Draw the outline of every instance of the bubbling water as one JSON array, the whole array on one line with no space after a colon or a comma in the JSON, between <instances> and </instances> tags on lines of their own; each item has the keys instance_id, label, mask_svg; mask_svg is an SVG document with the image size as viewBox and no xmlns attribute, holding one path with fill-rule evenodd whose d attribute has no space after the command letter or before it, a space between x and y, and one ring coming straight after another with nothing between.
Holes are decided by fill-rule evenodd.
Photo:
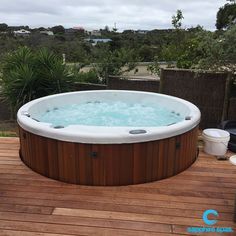
<instances>
[{"instance_id":1,"label":"bubbling water","mask_svg":"<svg viewBox=\"0 0 236 236\"><path fill-rule=\"evenodd\" d=\"M118 127L151 127L166 126L181 122L185 118L180 114L163 106L150 104L145 105L140 103L128 103L116 101L110 102L91 101L86 103L78 104L73 104L56 108L56 107L41 114L36 117L35 118L41 122L51 123L54 126L61 126L78 125L95 126Z\"/></svg>"}]
</instances>

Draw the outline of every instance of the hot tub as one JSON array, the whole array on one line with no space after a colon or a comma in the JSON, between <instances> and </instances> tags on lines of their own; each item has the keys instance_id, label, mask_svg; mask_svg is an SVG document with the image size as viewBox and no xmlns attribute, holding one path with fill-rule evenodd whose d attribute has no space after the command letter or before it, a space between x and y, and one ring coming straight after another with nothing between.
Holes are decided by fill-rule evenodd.
<instances>
[{"instance_id":1,"label":"hot tub","mask_svg":"<svg viewBox=\"0 0 236 236\"><path fill-rule=\"evenodd\" d=\"M175 175L189 167L195 161L197 154L197 145L198 125L200 121L200 112L198 108L189 102L178 98L160 94L134 91L98 90L100 91L87 91L58 94L37 99L26 104L19 109L17 116L20 134L20 155L23 162L33 170L47 177L65 182L85 185L108 186L115 186L145 183L162 179ZM129 105L123 111L130 110L131 114L134 105L138 107L135 112L146 109L152 114L152 107L161 107L171 113L170 118L177 118L178 122L164 118L159 126L155 123L158 119L148 120L149 112L144 112L145 119L141 117L138 122L127 117L128 126L121 123L112 123L102 117L101 124L95 125L98 119L93 119L93 111L91 107L99 104L100 108L115 103ZM89 112L84 111L78 114L87 117L84 121L80 118L70 124L66 123L72 116L65 117L64 125L52 122L46 122L42 117L51 114L64 113L60 110L72 105L85 108L90 108ZM137 112L137 121L139 116ZM57 120L57 114L54 119Z\"/></svg>"}]
</instances>

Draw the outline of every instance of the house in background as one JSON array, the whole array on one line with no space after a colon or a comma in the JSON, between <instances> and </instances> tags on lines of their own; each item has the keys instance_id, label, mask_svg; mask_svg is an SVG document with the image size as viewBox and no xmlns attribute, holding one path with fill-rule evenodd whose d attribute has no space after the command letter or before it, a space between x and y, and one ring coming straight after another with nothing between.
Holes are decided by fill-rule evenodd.
<instances>
[{"instance_id":1,"label":"house in background","mask_svg":"<svg viewBox=\"0 0 236 236\"><path fill-rule=\"evenodd\" d=\"M141 34L146 34L150 31L148 30L137 30L136 33Z\"/></svg>"},{"instance_id":2,"label":"house in background","mask_svg":"<svg viewBox=\"0 0 236 236\"><path fill-rule=\"evenodd\" d=\"M92 43L93 46L95 46L99 43L107 43L113 41L111 39L107 38L101 39L103 38L92 39L94 38L87 38L89 39L85 39L85 41Z\"/></svg>"},{"instance_id":3,"label":"house in background","mask_svg":"<svg viewBox=\"0 0 236 236\"><path fill-rule=\"evenodd\" d=\"M46 30L42 30L44 31L40 31L40 34L51 36L55 35L54 34L52 31Z\"/></svg>"},{"instance_id":4,"label":"house in background","mask_svg":"<svg viewBox=\"0 0 236 236\"><path fill-rule=\"evenodd\" d=\"M87 34L91 36L95 36L100 37L101 35L101 31L99 30L93 30L91 31L87 31Z\"/></svg>"},{"instance_id":5,"label":"house in background","mask_svg":"<svg viewBox=\"0 0 236 236\"><path fill-rule=\"evenodd\" d=\"M68 35L73 35L77 33L84 33L85 31L83 27L77 26L79 27L76 27L65 29L65 34Z\"/></svg>"},{"instance_id":6,"label":"house in background","mask_svg":"<svg viewBox=\"0 0 236 236\"><path fill-rule=\"evenodd\" d=\"M14 35L17 36L21 36L26 37L24 36L28 36L32 33L29 31L24 29L20 29L20 30L13 31Z\"/></svg>"}]
</instances>

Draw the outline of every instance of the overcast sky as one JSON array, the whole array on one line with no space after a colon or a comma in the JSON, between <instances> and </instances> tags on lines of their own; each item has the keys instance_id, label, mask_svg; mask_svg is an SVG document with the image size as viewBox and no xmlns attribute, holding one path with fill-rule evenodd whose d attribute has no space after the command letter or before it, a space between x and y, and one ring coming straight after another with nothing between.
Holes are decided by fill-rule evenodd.
<instances>
[{"instance_id":1,"label":"overcast sky","mask_svg":"<svg viewBox=\"0 0 236 236\"><path fill-rule=\"evenodd\" d=\"M207 29L215 30L216 14L220 6L222 6L227 2L223 0L139 0L55 0L0 0L0 21L12 25L28 25L31 27L62 25L66 27L82 26L86 29L95 29L104 28L107 24L111 29L116 21L119 31L126 29L144 29L167 28L171 28L171 18L177 9L181 9L185 18L183 22L185 27L200 25Z\"/></svg>"}]
</instances>

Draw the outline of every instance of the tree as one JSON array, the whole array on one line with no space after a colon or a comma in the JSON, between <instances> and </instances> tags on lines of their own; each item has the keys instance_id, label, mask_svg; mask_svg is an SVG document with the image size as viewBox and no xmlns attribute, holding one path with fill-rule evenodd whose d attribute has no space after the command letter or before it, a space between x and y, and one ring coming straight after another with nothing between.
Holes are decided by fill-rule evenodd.
<instances>
[{"instance_id":1,"label":"tree","mask_svg":"<svg viewBox=\"0 0 236 236\"><path fill-rule=\"evenodd\" d=\"M152 49L153 48L147 45L143 45L143 47L142 45L138 51L140 57L142 61L147 62L153 61L154 57L154 50Z\"/></svg>"},{"instance_id":2,"label":"tree","mask_svg":"<svg viewBox=\"0 0 236 236\"><path fill-rule=\"evenodd\" d=\"M216 63L214 62L219 59L217 54L221 48L217 48L215 44L214 34L211 32L206 31L202 29L202 30L197 31L192 35L187 38L182 48L182 53L178 56L177 61L177 67L182 68L188 69L191 68L198 67L202 68L203 66L206 68L208 67L210 62ZM210 57L212 54L212 58L206 61L205 60L205 59ZM201 63L204 61L205 64Z\"/></svg>"},{"instance_id":3,"label":"tree","mask_svg":"<svg viewBox=\"0 0 236 236\"><path fill-rule=\"evenodd\" d=\"M177 10L176 15L173 15L172 18L172 22L173 28L174 26L173 32L168 34L168 40L169 42L163 47L162 48L161 56L158 55L158 56L166 61L177 61L180 55L182 55L183 51L183 48L185 44L187 31L184 29L182 29L182 19L185 19L181 10Z\"/></svg>"},{"instance_id":4,"label":"tree","mask_svg":"<svg viewBox=\"0 0 236 236\"><path fill-rule=\"evenodd\" d=\"M8 25L4 23L1 23L0 26L0 31L4 32L5 31L8 29Z\"/></svg>"},{"instance_id":5,"label":"tree","mask_svg":"<svg viewBox=\"0 0 236 236\"><path fill-rule=\"evenodd\" d=\"M216 28L219 30L223 29L227 29L230 25L234 24L236 19L236 6L235 1L231 1L232 3L230 4L228 3L221 7L217 13Z\"/></svg>"},{"instance_id":6,"label":"tree","mask_svg":"<svg viewBox=\"0 0 236 236\"><path fill-rule=\"evenodd\" d=\"M46 31L47 29L43 27L40 27L35 30L39 31Z\"/></svg>"},{"instance_id":7,"label":"tree","mask_svg":"<svg viewBox=\"0 0 236 236\"><path fill-rule=\"evenodd\" d=\"M136 55L135 51L131 49L122 48L117 50L111 51L108 46L104 46L103 50L99 50L98 53L97 63L94 64L94 70L97 74L101 81L106 82L109 75L120 75L124 73L132 70L135 69L136 65L136 61L138 61L139 60Z\"/></svg>"},{"instance_id":8,"label":"tree","mask_svg":"<svg viewBox=\"0 0 236 236\"><path fill-rule=\"evenodd\" d=\"M229 27L226 31L220 32L212 32L204 30L200 30L196 32L190 37L185 41L183 51L179 56L177 60L177 67L184 68L190 68L203 69L217 71L225 71L236 72L236 36L236 25Z\"/></svg>"},{"instance_id":9,"label":"tree","mask_svg":"<svg viewBox=\"0 0 236 236\"><path fill-rule=\"evenodd\" d=\"M204 57L200 58L198 62L197 67L205 69L208 69L216 71L236 71L235 65L236 61L236 50L235 46L236 40L236 28L235 26L226 31L221 35L215 38L215 34L213 34L209 37L202 40L200 46L205 52Z\"/></svg>"},{"instance_id":10,"label":"tree","mask_svg":"<svg viewBox=\"0 0 236 236\"><path fill-rule=\"evenodd\" d=\"M109 32L110 31L108 26L106 25L104 29L105 32Z\"/></svg>"},{"instance_id":11,"label":"tree","mask_svg":"<svg viewBox=\"0 0 236 236\"><path fill-rule=\"evenodd\" d=\"M61 25L57 25L59 26L55 26L50 29L52 30L54 34L64 34L65 32L65 28Z\"/></svg>"},{"instance_id":12,"label":"tree","mask_svg":"<svg viewBox=\"0 0 236 236\"><path fill-rule=\"evenodd\" d=\"M184 18L184 17L181 10L177 10L176 15L173 15L172 18L172 25L173 25L175 29L180 29L182 26L182 21Z\"/></svg>"}]
</instances>

